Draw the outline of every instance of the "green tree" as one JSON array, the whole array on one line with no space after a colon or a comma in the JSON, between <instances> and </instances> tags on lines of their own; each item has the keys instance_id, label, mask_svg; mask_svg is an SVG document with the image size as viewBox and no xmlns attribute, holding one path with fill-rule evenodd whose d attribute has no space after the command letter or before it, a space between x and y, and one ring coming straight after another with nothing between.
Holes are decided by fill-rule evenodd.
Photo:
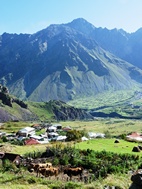
<instances>
[{"instance_id":1,"label":"green tree","mask_svg":"<svg viewBox=\"0 0 142 189\"><path fill-rule=\"evenodd\" d=\"M77 130L70 130L72 131L68 131L66 137L67 135L67 139L68 141L81 140L82 134L82 132Z\"/></svg>"}]
</instances>

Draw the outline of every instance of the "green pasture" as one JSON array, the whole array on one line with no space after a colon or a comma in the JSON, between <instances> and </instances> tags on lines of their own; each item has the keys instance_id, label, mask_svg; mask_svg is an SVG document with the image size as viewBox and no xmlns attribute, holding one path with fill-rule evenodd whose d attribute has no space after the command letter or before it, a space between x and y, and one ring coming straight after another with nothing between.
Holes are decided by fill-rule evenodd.
<instances>
[{"instance_id":1,"label":"green pasture","mask_svg":"<svg viewBox=\"0 0 142 189\"><path fill-rule=\"evenodd\" d=\"M123 119L107 118L105 119L96 119L92 121L69 121L61 122L62 126L65 127L69 126L73 129L81 130L85 130L86 132L107 133L109 132L112 137L114 136L118 136L122 134L126 134L126 135L132 132L137 132L141 133L142 131L142 120L137 120Z\"/></svg>"},{"instance_id":2,"label":"green pasture","mask_svg":"<svg viewBox=\"0 0 142 189\"><path fill-rule=\"evenodd\" d=\"M110 91L102 93L97 94L94 96L90 96L86 97L86 96L80 98L80 97L77 98L73 100L69 101L69 104L74 106L75 107L88 109L92 109L100 107L113 107L113 106L122 104L130 101L131 100L135 100L133 99L135 90L120 90L118 91Z\"/></svg>"},{"instance_id":3,"label":"green pasture","mask_svg":"<svg viewBox=\"0 0 142 189\"><path fill-rule=\"evenodd\" d=\"M141 110L142 102L141 97L137 97L137 95L136 95L138 91L135 89L131 89L133 90L128 90L110 91L98 94L94 95L96 96L91 96L85 97L87 96L81 97L79 97L68 102L71 105L78 108L82 108L86 109L91 110L91 109L97 112L102 112L108 114L114 112L119 114L123 116L130 117L136 117L141 118L142 116L142 108Z\"/></svg>"},{"instance_id":4,"label":"green pasture","mask_svg":"<svg viewBox=\"0 0 142 189\"><path fill-rule=\"evenodd\" d=\"M123 140L119 140L119 143L115 143L115 140L117 139L92 139L90 140L78 143L75 144L75 147L79 149L86 149L84 150L89 149L91 149L97 151L105 151L117 153L127 153L137 155L135 154L139 155L142 155L141 152L132 152L133 147L136 146L141 145L141 144L134 142L130 142Z\"/></svg>"},{"instance_id":5,"label":"green pasture","mask_svg":"<svg viewBox=\"0 0 142 189\"><path fill-rule=\"evenodd\" d=\"M20 146L18 145L13 145L7 142L8 143L1 143L0 151L3 151L11 153L19 154L23 155L29 153L33 153L33 152L37 153L40 152L44 152L46 151L46 147L52 145L50 144L45 144L29 145Z\"/></svg>"}]
</instances>

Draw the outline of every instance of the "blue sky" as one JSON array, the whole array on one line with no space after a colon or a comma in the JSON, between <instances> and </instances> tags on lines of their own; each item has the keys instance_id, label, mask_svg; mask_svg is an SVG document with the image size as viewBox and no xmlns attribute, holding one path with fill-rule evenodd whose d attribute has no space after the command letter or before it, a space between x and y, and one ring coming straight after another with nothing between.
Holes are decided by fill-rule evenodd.
<instances>
[{"instance_id":1,"label":"blue sky","mask_svg":"<svg viewBox=\"0 0 142 189\"><path fill-rule=\"evenodd\" d=\"M109 29L117 28L119 29L121 28L130 33L135 31L141 27L142 27L142 0L0 0L0 5L1 9L0 12L0 35L5 32L10 33L28 33L32 34L47 27L51 24L56 24L67 23L77 18L83 18L97 27L105 27Z\"/></svg>"}]
</instances>

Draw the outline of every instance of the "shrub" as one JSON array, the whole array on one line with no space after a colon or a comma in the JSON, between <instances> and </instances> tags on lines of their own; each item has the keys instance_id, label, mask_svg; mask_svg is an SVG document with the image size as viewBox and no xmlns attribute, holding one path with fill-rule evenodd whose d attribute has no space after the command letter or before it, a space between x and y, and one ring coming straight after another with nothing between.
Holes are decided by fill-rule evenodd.
<instances>
[{"instance_id":1,"label":"shrub","mask_svg":"<svg viewBox=\"0 0 142 189\"><path fill-rule=\"evenodd\" d=\"M18 169L15 164L11 162L8 160L4 160L2 164L2 168L3 172L4 172L8 171L17 172L17 168Z\"/></svg>"},{"instance_id":2,"label":"shrub","mask_svg":"<svg viewBox=\"0 0 142 189\"><path fill-rule=\"evenodd\" d=\"M71 189L80 188L81 185L78 183L73 182L69 182L65 185L65 189Z\"/></svg>"},{"instance_id":3,"label":"shrub","mask_svg":"<svg viewBox=\"0 0 142 189\"><path fill-rule=\"evenodd\" d=\"M59 158L55 157L52 162L52 164L56 166L57 165L59 164Z\"/></svg>"},{"instance_id":4,"label":"shrub","mask_svg":"<svg viewBox=\"0 0 142 189\"><path fill-rule=\"evenodd\" d=\"M63 165L68 165L69 163L69 158L67 154L64 154L62 158L61 160L60 158L60 164Z\"/></svg>"},{"instance_id":5,"label":"shrub","mask_svg":"<svg viewBox=\"0 0 142 189\"><path fill-rule=\"evenodd\" d=\"M36 183L36 178L32 178L34 177L30 178L27 180L29 184L33 184Z\"/></svg>"}]
</instances>

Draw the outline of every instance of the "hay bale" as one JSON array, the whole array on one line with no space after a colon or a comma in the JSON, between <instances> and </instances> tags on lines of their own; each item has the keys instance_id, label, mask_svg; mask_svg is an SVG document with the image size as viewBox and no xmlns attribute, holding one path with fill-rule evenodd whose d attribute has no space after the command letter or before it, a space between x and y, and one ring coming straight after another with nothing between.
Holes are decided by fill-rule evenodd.
<instances>
[{"instance_id":1,"label":"hay bale","mask_svg":"<svg viewBox=\"0 0 142 189\"><path fill-rule=\"evenodd\" d=\"M140 152L141 151L139 147L138 146L134 146L132 150L132 152Z\"/></svg>"},{"instance_id":2,"label":"hay bale","mask_svg":"<svg viewBox=\"0 0 142 189\"><path fill-rule=\"evenodd\" d=\"M113 142L115 143L119 143L121 142L117 139Z\"/></svg>"},{"instance_id":3,"label":"hay bale","mask_svg":"<svg viewBox=\"0 0 142 189\"><path fill-rule=\"evenodd\" d=\"M142 150L142 146L138 145L140 146L138 146L140 150Z\"/></svg>"}]
</instances>

